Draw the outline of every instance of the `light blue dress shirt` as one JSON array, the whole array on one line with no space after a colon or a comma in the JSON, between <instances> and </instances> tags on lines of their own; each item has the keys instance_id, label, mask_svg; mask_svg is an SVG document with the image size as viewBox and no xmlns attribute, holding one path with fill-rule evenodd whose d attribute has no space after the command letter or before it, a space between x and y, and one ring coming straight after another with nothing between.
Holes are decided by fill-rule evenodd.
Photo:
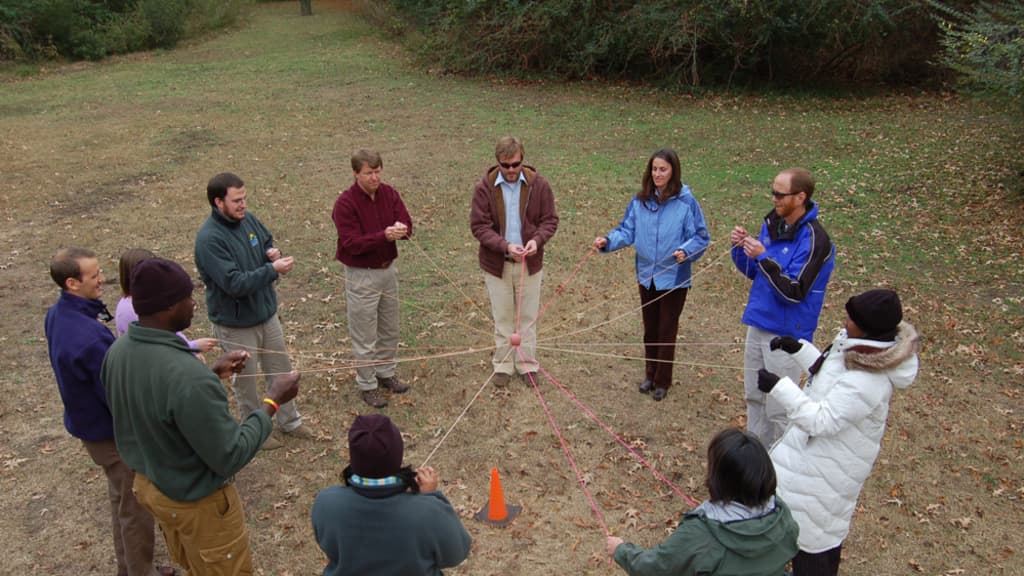
<instances>
[{"instance_id":1,"label":"light blue dress shirt","mask_svg":"<svg viewBox=\"0 0 1024 576\"><path fill-rule=\"evenodd\" d=\"M523 245L522 232L522 224L519 211L520 199L520 195L522 183L527 182L522 171L520 171L519 178L516 182L509 183L505 180L500 170L493 184L501 186L505 207L505 220L506 224L504 238L508 242L514 244Z\"/></svg>"}]
</instances>

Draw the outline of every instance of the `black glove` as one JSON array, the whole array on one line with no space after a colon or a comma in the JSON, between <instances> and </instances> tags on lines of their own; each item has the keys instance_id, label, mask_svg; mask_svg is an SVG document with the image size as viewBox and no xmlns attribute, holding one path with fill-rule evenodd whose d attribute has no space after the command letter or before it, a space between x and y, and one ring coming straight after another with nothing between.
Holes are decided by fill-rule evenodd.
<instances>
[{"instance_id":1,"label":"black glove","mask_svg":"<svg viewBox=\"0 0 1024 576\"><path fill-rule=\"evenodd\" d=\"M758 371L758 389L764 393L770 393L771 391L780 379L780 377L773 373L763 368Z\"/></svg>"},{"instance_id":2,"label":"black glove","mask_svg":"<svg viewBox=\"0 0 1024 576\"><path fill-rule=\"evenodd\" d=\"M789 354L793 354L799 351L802 347L802 343L796 339L789 336L776 336L770 342L770 350L774 351L780 349Z\"/></svg>"}]
</instances>

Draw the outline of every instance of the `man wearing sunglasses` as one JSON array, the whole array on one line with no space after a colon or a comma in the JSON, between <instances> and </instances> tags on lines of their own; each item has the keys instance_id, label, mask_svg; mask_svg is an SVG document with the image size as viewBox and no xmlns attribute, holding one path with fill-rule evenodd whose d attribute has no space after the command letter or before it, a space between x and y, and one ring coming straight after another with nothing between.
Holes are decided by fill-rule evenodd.
<instances>
[{"instance_id":1,"label":"man wearing sunglasses","mask_svg":"<svg viewBox=\"0 0 1024 576\"><path fill-rule=\"evenodd\" d=\"M472 233L480 243L478 257L490 298L495 328L495 350L493 358L493 382L498 387L506 386L517 371L528 381L528 375L539 370L536 358L536 322L540 299L544 246L556 232L559 219L554 204L553 193L547 181L531 166L523 164L524 147L516 137L506 136L499 140L495 149L497 164L490 167L475 187L472 200L470 220Z\"/></svg>"},{"instance_id":2,"label":"man wearing sunglasses","mask_svg":"<svg viewBox=\"0 0 1024 576\"><path fill-rule=\"evenodd\" d=\"M744 358L744 377L747 412L747 429L757 435L768 448L781 436L786 424L786 412L775 400L757 389L758 372L761 368L799 382L803 371L788 353L771 348L770 341L777 336L785 336L812 341L825 296L826 286L834 266L835 247L817 218L819 207L811 200L814 190L814 180L810 172L802 168L789 168L775 177L770 191L774 209L767 214L757 238L738 225L731 233L732 257L738 270L753 281L742 320L748 327Z\"/></svg>"}]
</instances>

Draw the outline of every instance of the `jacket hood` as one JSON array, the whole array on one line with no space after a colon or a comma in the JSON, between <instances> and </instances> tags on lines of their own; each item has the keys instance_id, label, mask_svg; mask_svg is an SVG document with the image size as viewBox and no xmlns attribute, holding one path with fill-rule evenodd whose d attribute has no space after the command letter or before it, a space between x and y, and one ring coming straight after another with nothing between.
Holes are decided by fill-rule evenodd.
<instances>
[{"instance_id":1,"label":"jacket hood","mask_svg":"<svg viewBox=\"0 0 1024 576\"><path fill-rule=\"evenodd\" d=\"M699 509L687 515L696 515L704 521L711 535L725 548L737 555L747 558L764 558L769 552L790 545L793 539L789 532L786 520L789 516L786 505L779 498L775 498L775 507L764 515L756 518L727 522L710 521L704 510Z\"/></svg>"},{"instance_id":2,"label":"jacket hood","mask_svg":"<svg viewBox=\"0 0 1024 576\"><path fill-rule=\"evenodd\" d=\"M847 369L860 370L873 373L886 373L894 387L901 389L908 388L918 373L918 354L920 347L920 337L915 327L907 322L901 321L897 328L897 335L894 342L882 342L864 339L847 339L844 345L844 359Z\"/></svg>"}]
</instances>

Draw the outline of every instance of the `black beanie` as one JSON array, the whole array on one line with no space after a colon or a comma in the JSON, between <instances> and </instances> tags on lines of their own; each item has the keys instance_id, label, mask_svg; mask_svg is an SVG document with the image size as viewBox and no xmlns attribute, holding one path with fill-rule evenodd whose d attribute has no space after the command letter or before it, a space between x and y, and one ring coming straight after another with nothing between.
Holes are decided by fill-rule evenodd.
<instances>
[{"instance_id":1,"label":"black beanie","mask_svg":"<svg viewBox=\"0 0 1024 576\"><path fill-rule=\"evenodd\" d=\"M902 320L902 308L900 300L896 292L888 289L874 289L852 297L847 302L845 307L850 319L870 337L879 340L894 340L896 329Z\"/></svg>"},{"instance_id":2,"label":"black beanie","mask_svg":"<svg viewBox=\"0 0 1024 576\"><path fill-rule=\"evenodd\" d=\"M132 272L131 281L132 305L137 315L145 316L166 310L191 295L194 287L190 276L180 265L172 261L160 258L149 258L138 263Z\"/></svg>"},{"instance_id":3,"label":"black beanie","mask_svg":"<svg viewBox=\"0 0 1024 576\"><path fill-rule=\"evenodd\" d=\"M387 416L379 414L357 416L349 431L349 448L351 469L353 473L365 478L384 478L398 474L402 465L404 446L400 431Z\"/></svg>"}]
</instances>

